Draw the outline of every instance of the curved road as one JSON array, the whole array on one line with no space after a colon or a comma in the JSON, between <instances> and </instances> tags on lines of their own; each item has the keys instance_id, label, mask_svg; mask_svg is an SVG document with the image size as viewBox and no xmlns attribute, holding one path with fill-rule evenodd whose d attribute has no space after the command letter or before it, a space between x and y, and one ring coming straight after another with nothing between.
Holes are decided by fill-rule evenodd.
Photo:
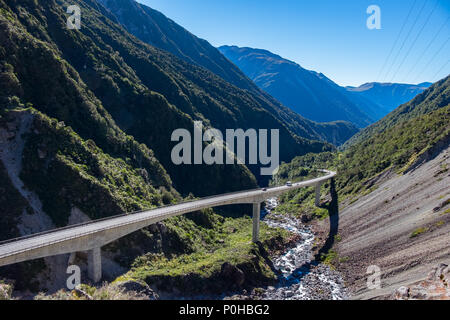
<instances>
[{"instance_id":1,"label":"curved road","mask_svg":"<svg viewBox=\"0 0 450 320\"><path fill-rule=\"evenodd\" d=\"M101 265L100 248L113 241L152 224L162 221L168 218L207 208L233 204L254 204L253 217L254 224L253 233L253 240L258 242L259 224L259 215L260 203L269 198L274 197L291 190L315 185L318 191L322 183L334 177L337 173L326 170L320 170L327 175L310 180L296 183L291 186L282 186L264 189L249 190L214 196L140 212L112 217L72 226L5 241L0 243L0 266L11 264L44 257L82 251L93 251L91 258L97 266L90 274L97 282L101 276ZM316 205L320 195L316 191Z\"/></svg>"}]
</instances>

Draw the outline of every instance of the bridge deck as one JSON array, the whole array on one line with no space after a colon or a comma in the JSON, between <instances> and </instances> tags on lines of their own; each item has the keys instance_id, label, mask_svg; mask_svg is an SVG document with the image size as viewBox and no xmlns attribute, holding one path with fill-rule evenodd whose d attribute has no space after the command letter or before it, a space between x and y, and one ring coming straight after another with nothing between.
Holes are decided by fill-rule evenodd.
<instances>
[{"instance_id":1,"label":"bridge deck","mask_svg":"<svg viewBox=\"0 0 450 320\"><path fill-rule=\"evenodd\" d=\"M309 186L314 186L336 176L335 172L323 170L327 175L307 181L295 183L290 186L284 186L269 188L265 191L261 189L250 190L220 195L144 211L97 220L82 224L70 226L24 237L8 240L0 243L0 266L47 256L73 252L89 250L104 245L139 229L174 216L213 207L232 204L257 203L291 190ZM99 238L93 241L95 237Z\"/></svg>"}]
</instances>

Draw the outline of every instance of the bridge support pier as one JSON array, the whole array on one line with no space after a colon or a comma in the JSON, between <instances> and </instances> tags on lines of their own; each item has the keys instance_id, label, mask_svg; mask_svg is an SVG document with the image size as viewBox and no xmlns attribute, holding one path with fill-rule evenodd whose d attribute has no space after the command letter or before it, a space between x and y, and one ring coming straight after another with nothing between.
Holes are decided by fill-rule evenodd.
<instances>
[{"instance_id":1,"label":"bridge support pier","mask_svg":"<svg viewBox=\"0 0 450 320\"><path fill-rule=\"evenodd\" d=\"M68 264L69 266L73 264L75 262L76 256L76 252L72 252L74 253L71 253L68 260Z\"/></svg>"},{"instance_id":2,"label":"bridge support pier","mask_svg":"<svg viewBox=\"0 0 450 320\"><path fill-rule=\"evenodd\" d=\"M253 224L252 241L256 244L259 240L260 219L260 217L261 203L259 202L257 203L253 203Z\"/></svg>"},{"instance_id":3,"label":"bridge support pier","mask_svg":"<svg viewBox=\"0 0 450 320\"><path fill-rule=\"evenodd\" d=\"M321 188L321 183L317 183L315 187L315 206L317 206L317 208L320 204L320 200L321 192L320 194Z\"/></svg>"},{"instance_id":4,"label":"bridge support pier","mask_svg":"<svg viewBox=\"0 0 450 320\"><path fill-rule=\"evenodd\" d=\"M102 277L102 272L101 253L101 249L100 247L92 249L88 253L88 275L91 280L95 283L96 283L100 281Z\"/></svg>"}]
</instances>

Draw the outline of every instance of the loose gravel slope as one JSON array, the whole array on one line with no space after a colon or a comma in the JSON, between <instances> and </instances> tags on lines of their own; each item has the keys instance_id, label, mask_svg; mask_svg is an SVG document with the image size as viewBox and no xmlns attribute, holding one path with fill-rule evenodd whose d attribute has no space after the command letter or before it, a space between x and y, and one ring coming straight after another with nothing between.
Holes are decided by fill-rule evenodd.
<instances>
[{"instance_id":1,"label":"loose gravel slope","mask_svg":"<svg viewBox=\"0 0 450 320\"><path fill-rule=\"evenodd\" d=\"M341 240L336 247L342 262L339 267L343 272L354 299L369 299L387 297L400 286L410 284L426 278L428 272L438 263L450 264L450 162L450 148L448 144L435 153L434 158L403 175L393 173L387 174L376 190L340 210L339 233ZM382 274L380 289L371 290L367 289L367 268L370 264L380 266Z\"/></svg>"}]
</instances>

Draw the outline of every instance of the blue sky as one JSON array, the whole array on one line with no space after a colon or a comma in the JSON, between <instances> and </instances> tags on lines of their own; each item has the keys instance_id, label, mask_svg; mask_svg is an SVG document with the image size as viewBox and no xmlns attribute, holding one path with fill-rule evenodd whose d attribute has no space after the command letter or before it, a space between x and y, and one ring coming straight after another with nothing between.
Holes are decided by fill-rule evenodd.
<instances>
[{"instance_id":1,"label":"blue sky","mask_svg":"<svg viewBox=\"0 0 450 320\"><path fill-rule=\"evenodd\" d=\"M266 49L298 63L305 68L323 73L338 84L358 86L363 83L375 81L386 82L416 83L439 80L450 73L450 19L450 0L310 0L226 0L137 0L163 13L197 36L207 40L214 46L227 45L235 45ZM366 25L366 21L369 16L366 12L369 5L378 5L381 11L381 30L369 30Z\"/></svg>"}]
</instances>

